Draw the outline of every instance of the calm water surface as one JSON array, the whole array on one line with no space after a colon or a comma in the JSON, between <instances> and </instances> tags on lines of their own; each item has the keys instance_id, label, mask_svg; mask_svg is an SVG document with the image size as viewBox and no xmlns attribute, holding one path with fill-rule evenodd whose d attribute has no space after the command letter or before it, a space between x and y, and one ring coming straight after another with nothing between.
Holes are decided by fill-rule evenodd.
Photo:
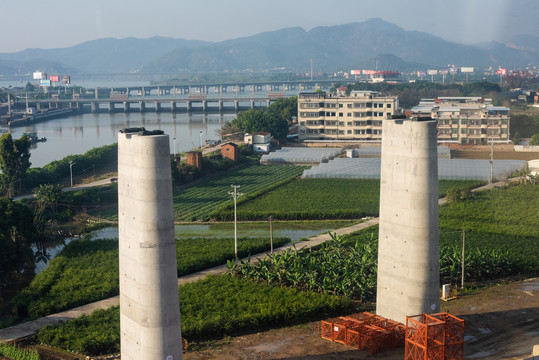
<instances>
[{"instance_id":1,"label":"calm water surface","mask_svg":"<svg viewBox=\"0 0 539 360\"><path fill-rule=\"evenodd\" d=\"M54 160L59 160L70 154L82 154L93 148L117 142L118 131L128 127L144 127L149 130L163 130L170 138L170 149L173 154L175 145L178 152L190 150L199 146L208 139L218 139L216 132L224 122L234 120L235 113L191 113L171 113L163 112L159 113L147 112L145 113L114 113L80 114L63 118L45 121L28 126L12 128L11 133L14 138L19 138L25 132L36 132L38 137L46 137L48 141L36 145L31 151L31 159L32 167L41 167Z\"/></svg>"}]
</instances>

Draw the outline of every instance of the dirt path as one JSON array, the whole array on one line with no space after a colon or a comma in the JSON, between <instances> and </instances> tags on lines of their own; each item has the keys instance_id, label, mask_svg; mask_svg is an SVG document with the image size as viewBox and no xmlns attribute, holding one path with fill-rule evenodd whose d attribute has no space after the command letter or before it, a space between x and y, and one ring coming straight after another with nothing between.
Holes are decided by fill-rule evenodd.
<instances>
[{"instance_id":1,"label":"dirt path","mask_svg":"<svg viewBox=\"0 0 539 360\"><path fill-rule=\"evenodd\" d=\"M533 346L539 343L539 278L502 285L497 285L474 292L468 293L456 300L442 303L442 309L465 320L465 359L529 359ZM189 350L184 355L185 360L203 359L207 360L264 359L286 359L319 360L342 359L380 359L401 360L405 357L403 348L386 351L373 355L366 352L352 349L341 344L322 339L318 331L318 322L305 325L290 327L225 339L211 343L191 345L197 351Z\"/></svg>"}]
</instances>

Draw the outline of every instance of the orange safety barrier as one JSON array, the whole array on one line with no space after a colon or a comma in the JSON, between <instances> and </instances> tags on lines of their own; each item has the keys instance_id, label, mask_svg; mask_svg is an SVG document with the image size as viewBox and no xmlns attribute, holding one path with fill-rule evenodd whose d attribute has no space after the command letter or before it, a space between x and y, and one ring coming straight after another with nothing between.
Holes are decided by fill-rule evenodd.
<instances>
[{"instance_id":1,"label":"orange safety barrier","mask_svg":"<svg viewBox=\"0 0 539 360\"><path fill-rule=\"evenodd\" d=\"M404 342L405 327L401 324L375 315L367 312L327 320L321 322L321 332L322 338L341 343L355 348L369 351L372 354L381 350L398 346L402 346Z\"/></svg>"},{"instance_id":2,"label":"orange safety barrier","mask_svg":"<svg viewBox=\"0 0 539 360\"><path fill-rule=\"evenodd\" d=\"M430 315L424 314L407 317L405 340L405 360L462 360L463 358L464 321L446 313L440 313Z\"/></svg>"}]
</instances>

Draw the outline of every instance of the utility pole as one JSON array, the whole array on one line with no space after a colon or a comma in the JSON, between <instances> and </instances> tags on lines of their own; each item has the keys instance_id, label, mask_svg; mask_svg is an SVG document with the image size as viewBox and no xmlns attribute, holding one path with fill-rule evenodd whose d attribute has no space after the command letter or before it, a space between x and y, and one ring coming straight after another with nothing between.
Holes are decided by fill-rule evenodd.
<instances>
[{"instance_id":1,"label":"utility pole","mask_svg":"<svg viewBox=\"0 0 539 360\"><path fill-rule=\"evenodd\" d=\"M202 151L202 136L203 132L204 131L200 130L199 135L199 142L200 148Z\"/></svg>"},{"instance_id":2,"label":"utility pole","mask_svg":"<svg viewBox=\"0 0 539 360\"><path fill-rule=\"evenodd\" d=\"M269 216L270 228L270 253L273 254L273 231L272 220L272 216Z\"/></svg>"},{"instance_id":3,"label":"utility pole","mask_svg":"<svg viewBox=\"0 0 539 360\"><path fill-rule=\"evenodd\" d=\"M228 192L228 194L232 195L234 199L234 233L235 247L234 251L235 255L235 259L237 259L237 252L238 254L237 247L237 200L239 196L243 195L242 193L238 193L236 189L240 187L240 185L231 185L234 189L233 193L232 191Z\"/></svg>"},{"instance_id":4,"label":"utility pole","mask_svg":"<svg viewBox=\"0 0 539 360\"><path fill-rule=\"evenodd\" d=\"M489 159L490 165L490 169L489 184L492 184L493 180L493 165L494 147L494 142L492 137L491 140L491 144L490 161Z\"/></svg>"},{"instance_id":5,"label":"utility pole","mask_svg":"<svg viewBox=\"0 0 539 360\"><path fill-rule=\"evenodd\" d=\"M72 188L73 186L73 181L72 168L75 163L73 161L69 161L70 169L70 182Z\"/></svg>"},{"instance_id":6,"label":"utility pole","mask_svg":"<svg viewBox=\"0 0 539 360\"><path fill-rule=\"evenodd\" d=\"M464 288L464 283L465 265L465 230L463 230L462 233L462 243L463 241L462 250L462 265L461 282L461 288Z\"/></svg>"}]
</instances>

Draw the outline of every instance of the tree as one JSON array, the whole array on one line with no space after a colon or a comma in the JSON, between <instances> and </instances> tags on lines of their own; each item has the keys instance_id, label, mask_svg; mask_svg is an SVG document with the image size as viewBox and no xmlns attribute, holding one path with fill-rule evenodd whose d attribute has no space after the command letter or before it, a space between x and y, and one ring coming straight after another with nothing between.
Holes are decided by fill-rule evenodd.
<instances>
[{"instance_id":1,"label":"tree","mask_svg":"<svg viewBox=\"0 0 539 360\"><path fill-rule=\"evenodd\" d=\"M32 213L28 207L4 197L0 199L0 226L0 269L4 269L18 259L23 252L29 249L29 246L33 240L35 235L35 229L33 225L33 217Z\"/></svg>"},{"instance_id":2,"label":"tree","mask_svg":"<svg viewBox=\"0 0 539 360\"><path fill-rule=\"evenodd\" d=\"M520 143L521 139L521 135L519 131L516 131L513 136L513 139L512 140L515 145L518 145Z\"/></svg>"},{"instance_id":3,"label":"tree","mask_svg":"<svg viewBox=\"0 0 539 360\"><path fill-rule=\"evenodd\" d=\"M29 160L30 156L29 147L30 149L30 140L25 134L20 139L13 141L11 134L5 134L0 137L0 169L2 173L0 177L0 189L10 197L14 196L16 182L21 181L24 177L31 164Z\"/></svg>"},{"instance_id":4,"label":"tree","mask_svg":"<svg viewBox=\"0 0 539 360\"><path fill-rule=\"evenodd\" d=\"M539 134L534 134L533 136L532 134L530 141L529 140L529 145L533 145L534 146L539 145Z\"/></svg>"},{"instance_id":5,"label":"tree","mask_svg":"<svg viewBox=\"0 0 539 360\"><path fill-rule=\"evenodd\" d=\"M34 222L40 235L43 235L47 226L50 225L50 216L48 219L45 211L49 210L54 213L57 210L58 202L61 198L62 194L62 185L57 185L47 184L45 185L40 185L39 188L34 189L34 197L33 201L34 207Z\"/></svg>"},{"instance_id":6,"label":"tree","mask_svg":"<svg viewBox=\"0 0 539 360\"><path fill-rule=\"evenodd\" d=\"M33 92L35 89L33 85L29 82L28 81L25 87L25 92Z\"/></svg>"},{"instance_id":7,"label":"tree","mask_svg":"<svg viewBox=\"0 0 539 360\"><path fill-rule=\"evenodd\" d=\"M269 132L275 139L284 139L288 134L288 122L293 116L297 116L297 97L280 99L265 109L248 110L239 113L236 119L232 120L231 125L247 133L262 132Z\"/></svg>"}]
</instances>

